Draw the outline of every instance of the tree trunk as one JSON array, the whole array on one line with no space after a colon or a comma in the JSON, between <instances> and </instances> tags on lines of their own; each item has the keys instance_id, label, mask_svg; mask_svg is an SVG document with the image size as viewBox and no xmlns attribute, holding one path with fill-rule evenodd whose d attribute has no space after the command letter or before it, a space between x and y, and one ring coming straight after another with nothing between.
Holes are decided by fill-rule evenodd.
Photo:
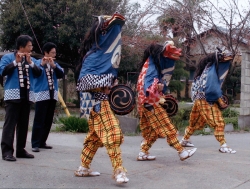
<instances>
[{"instance_id":1,"label":"tree trunk","mask_svg":"<svg viewBox=\"0 0 250 189\"><path fill-rule=\"evenodd\" d=\"M189 78L186 78L186 79L185 83L186 81L185 88L185 99L188 99L189 97Z\"/></svg>"},{"instance_id":2,"label":"tree trunk","mask_svg":"<svg viewBox=\"0 0 250 189\"><path fill-rule=\"evenodd\" d=\"M177 90L177 99L180 100L181 98L181 94L179 90Z\"/></svg>"},{"instance_id":3,"label":"tree trunk","mask_svg":"<svg viewBox=\"0 0 250 189\"><path fill-rule=\"evenodd\" d=\"M190 74L190 67L189 63L190 63L189 59L190 55L190 42L189 42L186 48L187 48L186 51L187 58L186 59L186 72L187 70ZM189 78L186 78L185 83L185 99L188 99L189 97ZM191 38L190 35L191 37L190 33L187 33L187 39L190 39Z\"/></svg>"}]
</instances>

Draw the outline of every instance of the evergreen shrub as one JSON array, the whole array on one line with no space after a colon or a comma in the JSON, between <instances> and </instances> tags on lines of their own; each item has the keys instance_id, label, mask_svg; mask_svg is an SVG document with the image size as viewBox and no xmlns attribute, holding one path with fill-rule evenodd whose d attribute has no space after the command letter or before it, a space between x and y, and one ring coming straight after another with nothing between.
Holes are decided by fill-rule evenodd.
<instances>
[{"instance_id":1,"label":"evergreen shrub","mask_svg":"<svg viewBox=\"0 0 250 189\"><path fill-rule=\"evenodd\" d=\"M73 116L69 116L71 117L60 117L59 120L63 125L60 129L62 131L77 132L84 133L88 132L88 123L87 119Z\"/></svg>"}]
</instances>

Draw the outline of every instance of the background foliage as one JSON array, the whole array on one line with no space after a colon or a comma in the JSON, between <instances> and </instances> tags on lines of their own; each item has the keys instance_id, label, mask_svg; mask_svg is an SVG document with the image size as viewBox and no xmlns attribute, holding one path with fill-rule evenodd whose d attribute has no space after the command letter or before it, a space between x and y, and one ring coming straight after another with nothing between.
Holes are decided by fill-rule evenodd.
<instances>
[{"instance_id":1,"label":"background foliage","mask_svg":"<svg viewBox=\"0 0 250 189\"><path fill-rule=\"evenodd\" d=\"M22 4L27 14L32 27L40 45L40 46L49 41L57 44L57 58L63 61L74 65L79 59L78 50L86 32L87 32L93 21L93 15L108 14L112 14L116 11L121 0L47 0L21 0ZM3 49L10 50L15 49L15 41L18 36L22 34L28 34L34 38L33 34L19 0L2 0L0 3L0 10L1 14L0 21L1 29L2 33L0 37L1 45ZM34 41L34 52L41 53L38 44Z\"/></svg>"}]
</instances>

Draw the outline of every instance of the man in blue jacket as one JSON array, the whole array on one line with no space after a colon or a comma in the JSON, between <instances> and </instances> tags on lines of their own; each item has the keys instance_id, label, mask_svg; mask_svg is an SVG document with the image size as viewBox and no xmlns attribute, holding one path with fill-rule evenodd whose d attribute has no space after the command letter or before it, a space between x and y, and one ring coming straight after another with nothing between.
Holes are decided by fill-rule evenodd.
<instances>
[{"instance_id":1,"label":"man in blue jacket","mask_svg":"<svg viewBox=\"0 0 250 189\"><path fill-rule=\"evenodd\" d=\"M2 76L6 76L6 81L4 85L4 90L5 112L6 110L5 121L3 127L1 143L2 156L3 160L10 161L16 161L16 159L13 155L14 151L13 142L14 142L15 128L16 130L16 158L34 158L33 155L28 153L25 149L28 129L30 108L30 104L34 101L33 84L33 78L38 77L41 73L41 69L33 62L37 61L31 57L30 54L33 48L32 43L32 38L27 35L22 35L17 38L16 45L17 50L13 53L9 53L3 56L0 63L0 73Z\"/></svg>"},{"instance_id":2,"label":"man in blue jacket","mask_svg":"<svg viewBox=\"0 0 250 189\"><path fill-rule=\"evenodd\" d=\"M58 99L58 83L57 79L63 78L64 72L62 68L54 60L56 56L56 44L49 42L43 46L42 52L43 50L44 57L37 61L37 65L42 67L42 73L40 77L34 79L34 89L36 105L35 108L35 115L33 125L31 141L32 143L32 152L40 152L39 148L52 149L52 146L48 146L46 143L51 127L53 119L56 103Z\"/></svg>"}]
</instances>

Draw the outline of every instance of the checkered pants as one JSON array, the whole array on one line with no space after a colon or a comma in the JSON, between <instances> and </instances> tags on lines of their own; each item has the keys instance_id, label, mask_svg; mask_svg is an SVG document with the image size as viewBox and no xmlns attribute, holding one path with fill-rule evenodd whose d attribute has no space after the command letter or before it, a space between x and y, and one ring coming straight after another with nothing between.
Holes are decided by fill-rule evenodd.
<instances>
[{"instance_id":1,"label":"checkered pants","mask_svg":"<svg viewBox=\"0 0 250 189\"><path fill-rule=\"evenodd\" d=\"M97 113L92 110L90 113L90 117L88 122L89 126L89 131L85 139L83 148L81 156L82 166L88 168L89 168L93 158L95 154L99 147L105 146L108 154L111 160L112 166L114 170L121 169L126 170L122 166L122 162L121 151L120 146L123 141L123 135L121 130L119 126L119 123L114 114L110 108L109 102L106 100L101 102L101 109L99 113Z\"/></svg>"},{"instance_id":2,"label":"checkered pants","mask_svg":"<svg viewBox=\"0 0 250 189\"><path fill-rule=\"evenodd\" d=\"M189 125L185 130L184 140L188 140L195 130L202 130L207 123L210 127L214 128L214 134L215 138L219 141L221 145L225 143L226 143L226 141L224 137L224 133L225 123L221 112L216 103L212 105L209 104L206 100L202 99L198 100L196 100L194 104L190 115Z\"/></svg>"},{"instance_id":3,"label":"checkered pants","mask_svg":"<svg viewBox=\"0 0 250 189\"><path fill-rule=\"evenodd\" d=\"M148 152L154 142L160 137L167 137L167 141L169 145L173 147L179 152L183 151L184 149L180 144L177 138L177 131L173 124L171 123L165 110L160 106L158 106L154 105L152 110L151 111L147 110L144 106L142 109L140 120L140 127L144 140L141 146L141 151L145 153L149 153Z\"/></svg>"}]
</instances>

